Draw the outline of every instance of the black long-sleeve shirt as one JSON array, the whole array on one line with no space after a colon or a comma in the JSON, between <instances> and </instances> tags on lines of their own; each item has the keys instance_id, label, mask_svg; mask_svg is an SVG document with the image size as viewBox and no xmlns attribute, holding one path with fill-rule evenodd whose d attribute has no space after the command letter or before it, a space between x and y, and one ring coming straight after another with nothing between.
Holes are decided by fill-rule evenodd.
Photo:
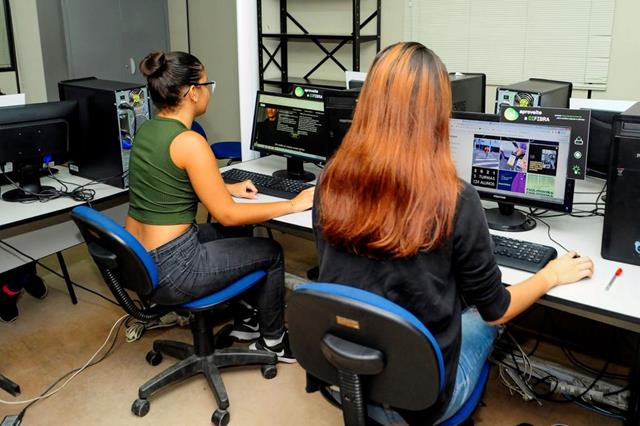
<instances>
[{"instance_id":1,"label":"black long-sleeve shirt","mask_svg":"<svg viewBox=\"0 0 640 426\"><path fill-rule=\"evenodd\" d=\"M452 236L436 249L430 252L422 252L410 258L383 260L377 260L342 251L326 243L319 225L319 202L316 196L313 211L314 232L319 253L319 281L349 285L378 294L410 311L427 327L440 345L445 367L445 382L444 393L438 405L423 412L409 412L402 410L401 414L411 424L425 424L436 419L445 409L452 395L455 382L461 342L461 321L462 299L469 305L475 305L484 320L491 321L498 319L506 312L510 302L510 295L501 283L501 273L496 263L484 213L477 191L465 181L458 197ZM407 366L413 369L420 366Z\"/></svg>"}]
</instances>

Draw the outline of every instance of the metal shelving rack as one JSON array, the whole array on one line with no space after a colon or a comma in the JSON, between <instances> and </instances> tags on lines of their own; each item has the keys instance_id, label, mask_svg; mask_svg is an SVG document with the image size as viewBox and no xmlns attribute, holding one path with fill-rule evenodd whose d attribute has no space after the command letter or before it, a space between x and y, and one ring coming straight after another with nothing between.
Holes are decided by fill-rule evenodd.
<instances>
[{"instance_id":1,"label":"metal shelving rack","mask_svg":"<svg viewBox=\"0 0 640 426\"><path fill-rule=\"evenodd\" d=\"M376 0L376 9L365 19L361 21L361 0L352 0L352 32L348 34L311 34L287 9L287 0L280 0L280 33L262 33L262 0L257 0L258 36L258 46L260 89L264 90L264 84L280 86L283 93L291 91L291 85L298 84L308 84L328 88L344 87L344 82L316 79L311 77L326 61L331 60L343 71L348 70L334 55L347 44L352 44L352 71L360 71L361 43L376 42L376 52L381 49L381 0ZM288 46L289 42L302 42L313 43L326 55L302 77L290 77L288 70ZM271 64L275 65L280 70L280 79L265 78L264 74ZM376 23L376 34L361 34L362 29L375 19ZM264 43L265 39L280 40L277 46L271 53ZM288 33L288 21L292 22L302 33ZM330 48L325 47L322 43L331 43L336 45ZM265 64L265 52L268 58ZM276 57L279 53L280 62Z\"/></svg>"}]
</instances>

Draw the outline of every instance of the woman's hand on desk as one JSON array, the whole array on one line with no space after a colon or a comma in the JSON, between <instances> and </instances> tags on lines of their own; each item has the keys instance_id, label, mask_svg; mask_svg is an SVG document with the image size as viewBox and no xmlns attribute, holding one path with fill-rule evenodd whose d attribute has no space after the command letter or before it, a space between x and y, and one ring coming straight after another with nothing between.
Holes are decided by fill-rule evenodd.
<instances>
[{"instance_id":1,"label":"woman's hand on desk","mask_svg":"<svg viewBox=\"0 0 640 426\"><path fill-rule=\"evenodd\" d=\"M540 271L547 279L550 285L549 289L559 285L573 283L585 278L593 276L593 261L588 257L579 257L575 251L571 251L566 254L550 262Z\"/></svg>"},{"instance_id":2,"label":"woman's hand on desk","mask_svg":"<svg viewBox=\"0 0 640 426\"><path fill-rule=\"evenodd\" d=\"M314 198L315 186L302 191L294 198L289 201L292 208L292 212L301 212L309 209L312 207Z\"/></svg>"},{"instance_id":3,"label":"woman's hand on desk","mask_svg":"<svg viewBox=\"0 0 640 426\"><path fill-rule=\"evenodd\" d=\"M249 180L245 180L245 181L233 184L226 184L227 188L230 194L235 197L241 198L256 199L258 191L254 184Z\"/></svg>"}]
</instances>

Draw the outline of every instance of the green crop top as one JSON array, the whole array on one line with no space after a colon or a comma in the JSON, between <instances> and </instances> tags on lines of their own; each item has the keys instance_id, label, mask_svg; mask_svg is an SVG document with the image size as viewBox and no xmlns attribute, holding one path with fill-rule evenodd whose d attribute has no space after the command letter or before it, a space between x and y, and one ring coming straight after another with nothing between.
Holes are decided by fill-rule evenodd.
<instances>
[{"instance_id":1,"label":"green crop top","mask_svg":"<svg viewBox=\"0 0 640 426\"><path fill-rule=\"evenodd\" d=\"M178 120L160 117L155 117L142 125L135 136L129 164L129 216L145 224L163 225L184 224L192 223L195 218L198 199L188 177L186 171L177 167L170 157L170 143L181 133L188 130L185 125Z\"/></svg>"}]
</instances>

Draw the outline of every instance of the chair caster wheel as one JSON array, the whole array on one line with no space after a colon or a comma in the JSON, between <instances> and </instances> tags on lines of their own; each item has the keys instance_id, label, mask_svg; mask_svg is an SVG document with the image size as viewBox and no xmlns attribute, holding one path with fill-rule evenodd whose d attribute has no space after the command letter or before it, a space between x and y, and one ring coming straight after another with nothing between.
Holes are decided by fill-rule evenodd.
<instances>
[{"instance_id":1,"label":"chair caster wheel","mask_svg":"<svg viewBox=\"0 0 640 426\"><path fill-rule=\"evenodd\" d=\"M217 426L226 426L228 425L230 420L230 416L229 412L225 410L217 409L213 414L211 419L212 423L216 425Z\"/></svg>"},{"instance_id":2,"label":"chair caster wheel","mask_svg":"<svg viewBox=\"0 0 640 426\"><path fill-rule=\"evenodd\" d=\"M137 416L139 417L143 417L147 414L148 414L150 408L150 404L148 400L144 399L136 399L133 403L131 409L132 413Z\"/></svg>"},{"instance_id":3,"label":"chair caster wheel","mask_svg":"<svg viewBox=\"0 0 640 426\"><path fill-rule=\"evenodd\" d=\"M153 350L150 350L146 355L146 360L150 365L155 366L159 365L162 362L163 358L162 354Z\"/></svg>"},{"instance_id":4,"label":"chair caster wheel","mask_svg":"<svg viewBox=\"0 0 640 426\"><path fill-rule=\"evenodd\" d=\"M262 376L266 379L272 379L276 377L277 375L277 369L276 365L262 365L261 370Z\"/></svg>"}]
</instances>

